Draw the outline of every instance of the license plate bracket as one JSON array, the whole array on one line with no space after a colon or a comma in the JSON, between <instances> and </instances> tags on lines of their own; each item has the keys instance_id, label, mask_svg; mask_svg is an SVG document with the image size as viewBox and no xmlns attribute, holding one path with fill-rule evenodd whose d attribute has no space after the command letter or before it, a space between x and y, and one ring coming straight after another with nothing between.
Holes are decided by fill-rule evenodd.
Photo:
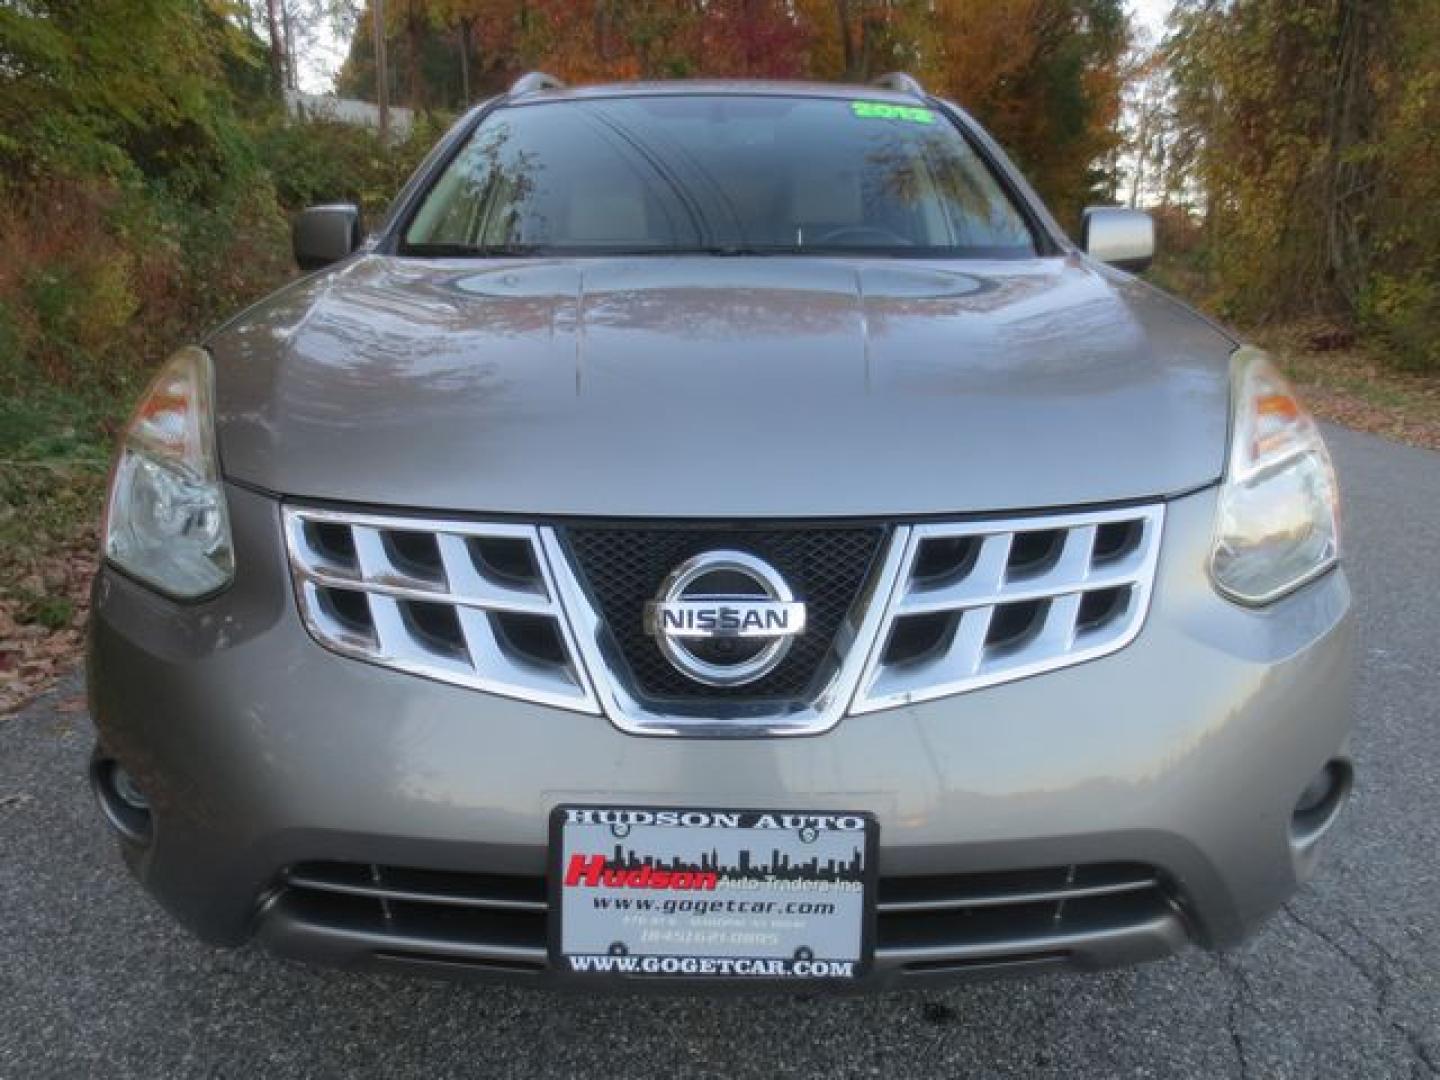
<instances>
[{"instance_id":1,"label":"license plate bracket","mask_svg":"<svg viewBox=\"0 0 1440 1080\"><path fill-rule=\"evenodd\" d=\"M878 821L869 813L564 804L554 808L550 820L550 962L555 973L579 979L670 978L846 982L867 975L873 959Z\"/></svg>"}]
</instances>

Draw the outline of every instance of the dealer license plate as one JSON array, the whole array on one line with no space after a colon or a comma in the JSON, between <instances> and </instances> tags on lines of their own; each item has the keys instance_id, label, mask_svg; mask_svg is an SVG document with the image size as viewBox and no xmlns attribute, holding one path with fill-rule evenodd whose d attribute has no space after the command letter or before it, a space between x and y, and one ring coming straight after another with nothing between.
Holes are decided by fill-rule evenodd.
<instances>
[{"instance_id":1,"label":"dealer license plate","mask_svg":"<svg viewBox=\"0 0 1440 1080\"><path fill-rule=\"evenodd\" d=\"M555 808L551 820L552 882L551 963L562 973L591 977L846 980L865 974L872 956L877 823L869 814L752 811L568 805Z\"/></svg>"}]
</instances>

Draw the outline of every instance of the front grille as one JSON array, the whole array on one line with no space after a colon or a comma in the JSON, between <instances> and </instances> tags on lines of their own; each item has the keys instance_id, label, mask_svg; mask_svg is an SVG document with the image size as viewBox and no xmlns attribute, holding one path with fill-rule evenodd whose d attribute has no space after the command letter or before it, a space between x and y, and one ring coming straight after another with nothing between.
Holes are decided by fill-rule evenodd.
<instances>
[{"instance_id":1,"label":"front grille","mask_svg":"<svg viewBox=\"0 0 1440 1080\"><path fill-rule=\"evenodd\" d=\"M290 867L282 876L283 891L278 901L290 916L303 922L367 939L375 956L421 959L444 958L452 962L506 969L539 971L546 962L547 920L546 885L542 877L464 873L342 862L307 862Z\"/></svg>"},{"instance_id":2,"label":"front grille","mask_svg":"<svg viewBox=\"0 0 1440 1080\"><path fill-rule=\"evenodd\" d=\"M736 529L720 527L586 527L567 528L563 533L578 570L622 656L635 694L653 701L710 699L723 700L809 700L833 668L835 639L870 574L885 535L883 527ZM692 680L673 667L643 628L645 602L655 599L666 576L692 556L715 549L735 549L752 554L775 566L807 609L807 628L774 671L748 685L730 688L711 687Z\"/></svg>"},{"instance_id":3,"label":"front grille","mask_svg":"<svg viewBox=\"0 0 1440 1080\"><path fill-rule=\"evenodd\" d=\"M987 687L1099 658L1129 645L1144 623L1159 557L1164 506L1151 506L945 523L794 525L600 523L556 526L429 518L285 506L285 534L301 614L315 640L335 652L406 672L546 705L607 716L624 732L708 737L815 734L831 729L845 714L874 712ZM645 630L645 609L671 573L696 555L728 548L770 563L807 611L806 625L771 672L743 685L711 686L676 669ZM733 638L686 648L720 661L706 650L747 648Z\"/></svg>"},{"instance_id":4,"label":"front grille","mask_svg":"<svg viewBox=\"0 0 1440 1080\"><path fill-rule=\"evenodd\" d=\"M1139 863L1107 863L1009 871L914 877L883 877L878 884L876 962L916 973L968 967L1059 961L1096 939L1178 916L1172 895L1156 868ZM544 877L425 870L346 862L309 862L294 865L283 873L278 903L296 920L359 940L377 958L539 973L547 963L548 901Z\"/></svg>"},{"instance_id":5,"label":"front grille","mask_svg":"<svg viewBox=\"0 0 1440 1080\"><path fill-rule=\"evenodd\" d=\"M863 675L852 712L863 713L967 691L1095 659L1124 647L1137 635L1145 617L1159 552L1163 507L1151 506L1043 517L914 526L875 649Z\"/></svg>"},{"instance_id":6,"label":"front grille","mask_svg":"<svg viewBox=\"0 0 1440 1080\"><path fill-rule=\"evenodd\" d=\"M939 876L881 878L878 900L877 952L909 971L919 972L1061 960L1093 938L1175 916L1176 906L1156 869L1139 863L1106 863L1027 870Z\"/></svg>"},{"instance_id":7,"label":"front grille","mask_svg":"<svg viewBox=\"0 0 1440 1080\"><path fill-rule=\"evenodd\" d=\"M589 712L599 712L569 633L535 528L529 526L456 522L287 507L284 513L286 539L302 615L313 637L333 651L415 674L501 694Z\"/></svg>"}]
</instances>

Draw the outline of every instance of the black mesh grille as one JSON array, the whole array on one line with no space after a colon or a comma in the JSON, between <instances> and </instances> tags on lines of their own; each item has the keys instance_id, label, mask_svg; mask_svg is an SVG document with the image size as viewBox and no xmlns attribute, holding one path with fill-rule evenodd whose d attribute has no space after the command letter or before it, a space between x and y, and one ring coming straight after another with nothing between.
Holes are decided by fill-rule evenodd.
<instances>
[{"instance_id":1,"label":"black mesh grille","mask_svg":"<svg viewBox=\"0 0 1440 1080\"><path fill-rule=\"evenodd\" d=\"M565 534L580 571L629 668L635 691L649 699L795 700L810 697L831 669L827 662L837 632L866 582L886 531L880 527L733 529L722 527L633 528L629 526L570 528ZM750 552L775 567L807 607L807 626L776 669L748 686L721 689L694 682L670 665L643 627L644 603L655 598L666 576L689 557L719 548Z\"/></svg>"}]
</instances>

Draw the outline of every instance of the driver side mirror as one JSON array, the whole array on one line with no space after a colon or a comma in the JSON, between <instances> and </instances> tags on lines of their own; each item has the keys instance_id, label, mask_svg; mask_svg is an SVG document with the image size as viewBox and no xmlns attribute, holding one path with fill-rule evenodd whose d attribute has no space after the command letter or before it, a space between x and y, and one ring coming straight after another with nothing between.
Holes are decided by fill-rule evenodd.
<instances>
[{"instance_id":1,"label":"driver side mirror","mask_svg":"<svg viewBox=\"0 0 1440 1080\"><path fill-rule=\"evenodd\" d=\"M1141 272L1150 266L1155 253L1155 230L1153 220L1149 214L1142 211L1116 207L1090 207L1083 211L1080 242L1082 248L1095 259L1133 273Z\"/></svg>"},{"instance_id":2,"label":"driver side mirror","mask_svg":"<svg viewBox=\"0 0 1440 1080\"><path fill-rule=\"evenodd\" d=\"M352 204L330 204L307 208L297 216L292 227L292 244L295 261L303 272L310 273L345 258L360 247L364 235L360 209Z\"/></svg>"}]
</instances>

